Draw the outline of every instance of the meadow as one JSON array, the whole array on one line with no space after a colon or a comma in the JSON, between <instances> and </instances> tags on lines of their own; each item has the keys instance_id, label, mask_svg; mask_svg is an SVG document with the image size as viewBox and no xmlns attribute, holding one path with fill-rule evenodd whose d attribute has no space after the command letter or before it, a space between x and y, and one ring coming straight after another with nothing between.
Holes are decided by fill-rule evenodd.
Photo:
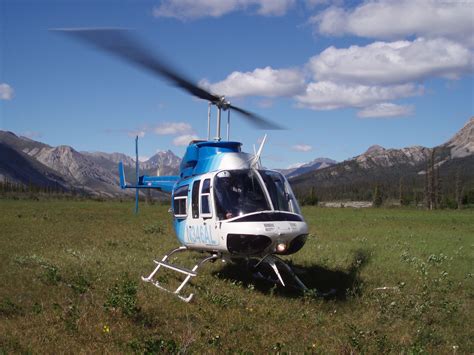
<instances>
[{"instance_id":1,"label":"meadow","mask_svg":"<svg viewBox=\"0 0 474 355\"><path fill-rule=\"evenodd\" d=\"M204 352L217 353L432 353L458 354L474 353L474 210L446 210L430 211L406 208L361 209L304 207L303 213L310 227L310 234L306 246L298 253L289 257L303 280L314 290L304 293L286 290L254 279L242 265L218 262L204 266L190 286L196 297L190 305L141 281L139 276L148 274L154 266L152 260L177 245L172 229L168 206L143 205L139 214L133 215L133 203L114 201L18 200L6 199L0 202L0 353L200 353ZM195 255L189 255L186 261L191 267Z\"/></svg>"}]
</instances>

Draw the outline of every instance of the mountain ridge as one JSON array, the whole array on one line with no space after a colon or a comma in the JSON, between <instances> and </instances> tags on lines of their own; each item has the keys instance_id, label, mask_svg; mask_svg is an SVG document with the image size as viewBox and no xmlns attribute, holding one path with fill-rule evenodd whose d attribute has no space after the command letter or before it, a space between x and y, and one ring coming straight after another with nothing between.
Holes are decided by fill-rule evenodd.
<instances>
[{"instance_id":1,"label":"mountain ridge","mask_svg":"<svg viewBox=\"0 0 474 355\"><path fill-rule=\"evenodd\" d=\"M474 155L474 117L471 117L462 128L447 141L435 147L412 146L399 149L385 148L379 145L372 145L363 153L339 163L329 158L318 158L294 168L278 170L288 177L297 189L307 189L312 186L329 189L339 184L346 186L357 183L365 185L373 184L377 181L394 181L404 176L415 178L424 174L428 161L435 150L436 166L440 167L442 174L466 167L468 178L471 170L474 176L474 166L471 167ZM116 163L123 160L126 176L135 176L135 160L124 153L80 152L67 145L53 147L44 143L6 131L0 131L0 146L3 159L0 163L0 178L27 185L31 184L59 186L64 189L79 188L91 195L119 196L124 192L120 189ZM140 162L140 170L142 174L153 175L178 175L181 161L171 150L158 152L144 162Z\"/></svg>"},{"instance_id":2,"label":"mountain ridge","mask_svg":"<svg viewBox=\"0 0 474 355\"><path fill-rule=\"evenodd\" d=\"M432 148L420 146L412 146L399 149L387 148L377 145L370 146L364 153L329 167L306 173L290 179L294 189L304 192L312 188L318 189L320 194L327 198L349 198L349 196L356 196L361 199L370 199L372 189L377 185L391 185L393 190L393 186L398 186L403 179L412 181L413 186L423 186L428 163L433 155L435 165L439 170L439 175L447 181L454 181L456 174L462 173L464 178L468 182L474 181L474 117L471 117L463 127L449 140ZM453 189L453 186L447 186L446 189Z\"/></svg>"},{"instance_id":3,"label":"mountain ridge","mask_svg":"<svg viewBox=\"0 0 474 355\"><path fill-rule=\"evenodd\" d=\"M125 193L120 187L117 165L119 161L123 161L127 176L135 176L135 161L130 157L121 153L87 152L80 152L67 145L62 145L55 147L24 137L8 131L0 131L0 140L2 157L5 157L0 164L0 178L17 184L41 186L58 186L65 190L79 189L85 193L92 195L99 195L112 197L121 195ZM143 164L156 167L159 162L163 163L161 170L166 174L178 172L180 160L170 150L162 154L158 153ZM165 165L169 162L175 165ZM151 173L145 170L146 175ZM126 193L131 193L128 189Z\"/></svg>"}]
</instances>

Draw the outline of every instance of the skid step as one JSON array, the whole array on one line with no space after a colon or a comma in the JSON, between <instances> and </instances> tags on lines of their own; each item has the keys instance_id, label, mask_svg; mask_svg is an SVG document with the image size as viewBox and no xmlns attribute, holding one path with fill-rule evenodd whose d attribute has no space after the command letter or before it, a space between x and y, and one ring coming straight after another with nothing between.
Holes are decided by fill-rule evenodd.
<instances>
[{"instance_id":1,"label":"skid step","mask_svg":"<svg viewBox=\"0 0 474 355\"><path fill-rule=\"evenodd\" d=\"M218 254L208 255L197 263L196 263L194 267L190 270L186 268L175 265L170 264L165 261L172 255L172 254L188 250L185 246L181 246L181 247L174 249L168 253L163 257L161 261L155 260L153 261L157 265L150 275L146 277L142 277L143 281L152 283L153 285L162 290L173 294L182 300L186 302L190 302L193 297L192 293L187 296L182 296L180 293L184 287L189 281L193 277L197 276L197 272L198 268L208 261L214 261L220 257ZM154 277L161 267L172 270L185 275L184 279L176 289L177 290L171 290L167 288L156 280L154 280Z\"/></svg>"}]
</instances>

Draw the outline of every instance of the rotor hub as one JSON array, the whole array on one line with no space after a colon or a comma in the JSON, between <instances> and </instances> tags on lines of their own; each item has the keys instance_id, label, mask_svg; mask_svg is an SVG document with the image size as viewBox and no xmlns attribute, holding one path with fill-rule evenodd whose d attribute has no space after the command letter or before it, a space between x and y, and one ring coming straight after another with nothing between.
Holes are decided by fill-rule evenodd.
<instances>
[{"instance_id":1,"label":"rotor hub","mask_svg":"<svg viewBox=\"0 0 474 355\"><path fill-rule=\"evenodd\" d=\"M218 101L214 102L214 105L221 109L225 111L229 108L231 104L230 101L226 100L225 96L220 96Z\"/></svg>"}]
</instances>

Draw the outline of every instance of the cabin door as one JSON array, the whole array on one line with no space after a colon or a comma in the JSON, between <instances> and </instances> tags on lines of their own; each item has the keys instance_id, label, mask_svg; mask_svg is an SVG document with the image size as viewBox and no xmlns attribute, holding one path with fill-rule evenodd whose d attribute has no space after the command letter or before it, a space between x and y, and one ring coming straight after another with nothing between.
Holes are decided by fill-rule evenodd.
<instances>
[{"instance_id":1,"label":"cabin door","mask_svg":"<svg viewBox=\"0 0 474 355\"><path fill-rule=\"evenodd\" d=\"M219 244L218 233L216 226L215 219L212 207L211 184L211 178L204 178L193 182L191 190L191 215L188 219L187 232L187 243L214 250L220 250Z\"/></svg>"}]
</instances>

